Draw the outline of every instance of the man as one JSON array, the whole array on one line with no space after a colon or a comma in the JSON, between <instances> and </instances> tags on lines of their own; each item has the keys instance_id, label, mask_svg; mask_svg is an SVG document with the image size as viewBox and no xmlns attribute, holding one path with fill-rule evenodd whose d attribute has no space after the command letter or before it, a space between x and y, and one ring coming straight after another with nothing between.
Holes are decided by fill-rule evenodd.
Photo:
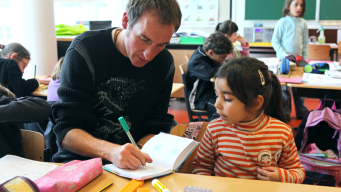
<instances>
[{"instance_id":1,"label":"man","mask_svg":"<svg viewBox=\"0 0 341 192\"><path fill-rule=\"evenodd\" d=\"M138 145L142 145L157 133L169 131L173 121L173 116L167 113L175 68L172 56L165 48L174 32L179 28L181 21L181 13L177 0L129 0L126 11L123 15L122 22L123 30L117 28L85 32L74 39L66 54L61 71L60 86L58 92L61 102L53 106L53 116L55 120L54 132L57 138L58 152L52 157L55 162L65 162L77 159L83 160L95 157L100 157L122 168L136 169L147 162L152 162L151 158L130 143L129 139L119 122L118 118L123 116L130 128L130 132Z\"/></svg>"}]
</instances>

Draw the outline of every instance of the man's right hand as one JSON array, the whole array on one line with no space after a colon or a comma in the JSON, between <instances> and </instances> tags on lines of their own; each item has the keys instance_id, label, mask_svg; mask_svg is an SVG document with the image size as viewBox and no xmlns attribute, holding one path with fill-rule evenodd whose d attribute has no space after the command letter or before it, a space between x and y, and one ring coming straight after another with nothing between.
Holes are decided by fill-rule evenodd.
<instances>
[{"instance_id":1,"label":"man's right hand","mask_svg":"<svg viewBox=\"0 0 341 192\"><path fill-rule=\"evenodd\" d=\"M143 153L140 149L129 143L124 145L117 147L110 156L110 161L116 166L120 168L126 168L130 169L135 170L142 165L143 166L147 164L145 163L152 163L153 160L151 158L147 153Z\"/></svg>"}]
</instances>

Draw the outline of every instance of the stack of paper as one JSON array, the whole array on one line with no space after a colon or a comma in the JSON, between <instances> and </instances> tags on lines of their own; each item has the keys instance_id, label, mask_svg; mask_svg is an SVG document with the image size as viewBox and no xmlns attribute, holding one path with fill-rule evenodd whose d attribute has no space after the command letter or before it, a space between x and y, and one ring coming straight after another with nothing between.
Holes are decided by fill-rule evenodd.
<instances>
[{"instance_id":1,"label":"stack of paper","mask_svg":"<svg viewBox=\"0 0 341 192\"><path fill-rule=\"evenodd\" d=\"M310 84L314 84L329 85L341 85L341 79L337 78L334 78L328 75L321 74L305 73L304 72L302 82L306 82Z\"/></svg>"},{"instance_id":2,"label":"stack of paper","mask_svg":"<svg viewBox=\"0 0 341 192\"><path fill-rule=\"evenodd\" d=\"M28 178L32 180L33 181L43 176L58 167L58 165L56 165L49 163L39 162L23 158L16 156L10 155L6 155L0 159L0 184L5 182L17 176L23 176Z\"/></svg>"}]
</instances>

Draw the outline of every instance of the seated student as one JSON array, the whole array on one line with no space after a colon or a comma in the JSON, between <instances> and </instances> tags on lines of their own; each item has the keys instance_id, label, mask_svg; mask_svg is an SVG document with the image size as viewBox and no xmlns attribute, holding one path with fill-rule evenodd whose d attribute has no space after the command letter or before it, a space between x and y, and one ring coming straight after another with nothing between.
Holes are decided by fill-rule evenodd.
<instances>
[{"instance_id":1,"label":"seated student","mask_svg":"<svg viewBox=\"0 0 341 192\"><path fill-rule=\"evenodd\" d=\"M282 107L281 87L279 81L276 76L269 73L268 68L264 63L254 58L245 57L230 60L221 67L215 76L215 90L217 95L217 99L215 105L220 118L210 122L200 144L197 155L193 163L192 170L193 174L212 175L226 177L298 183L302 183L305 177L305 172L298 157L296 147L290 125L285 124L285 116Z\"/></svg>"},{"instance_id":2,"label":"seated student","mask_svg":"<svg viewBox=\"0 0 341 192\"><path fill-rule=\"evenodd\" d=\"M0 53L0 83L14 93L17 97L28 96L38 88L40 83L38 79L32 79L26 80L22 78L25 69L30 61L30 54L21 44L17 43L11 43L5 46L1 44L0 47L2 50Z\"/></svg>"},{"instance_id":3,"label":"seated student","mask_svg":"<svg viewBox=\"0 0 341 192\"><path fill-rule=\"evenodd\" d=\"M218 69L225 60L228 54L230 54L232 50L232 43L224 34L220 33L213 33L206 39L204 45L198 47L198 48L192 55L188 63L187 76L188 87L188 91L191 91L190 98L191 105L193 109L203 110L207 110L210 114L209 120L217 118L216 110L214 106L215 101L214 86L210 80L218 70Z\"/></svg>"},{"instance_id":4,"label":"seated student","mask_svg":"<svg viewBox=\"0 0 341 192\"><path fill-rule=\"evenodd\" d=\"M47 100L50 101L60 101L59 97L57 93L57 90L60 84L60 74L61 68L64 58L65 57L61 57L55 66L51 76L52 80L50 82L48 87L48 91Z\"/></svg>"},{"instance_id":5,"label":"seated student","mask_svg":"<svg viewBox=\"0 0 341 192\"><path fill-rule=\"evenodd\" d=\"M233 52L228 55L227 58L233 58L243 56L249 56L250 52L250 50L249 43L241 36L237 33L238 29L238 25L230 20L228 20L218 24L216 27L216 32L220 32L224 34L229 38L232 43L234 43L237 41L241 43L242 50L241 51L237 50L235 46L233 46Z\"/></svg>"},{"instance_id":6,"label":"seated student","mask_svg":"<svg viewBox=\"0 0 341 192\"><path fill-rule=\"evenodd\" d=\"M25 122L37 122L42 121L48 119L51 113L51 107L47 102L42 99L35 97L27 97L15 98L15 95L10 91L4 87L0 85L0 158L4 156L9 154L24 157L24 153L20 128L21 123Z\"/></svg>"}]
</instances>

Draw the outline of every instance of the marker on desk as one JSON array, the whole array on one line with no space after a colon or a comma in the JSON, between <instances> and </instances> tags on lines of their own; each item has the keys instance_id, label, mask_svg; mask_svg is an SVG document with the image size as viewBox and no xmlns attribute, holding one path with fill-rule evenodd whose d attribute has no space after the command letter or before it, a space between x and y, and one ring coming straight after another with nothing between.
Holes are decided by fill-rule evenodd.
<instances>
[{"instance_id":1,"label":"marker on desk","mask_svg":"<svg viewBox=\"0 0 341 192\"><path fill-rule=\"evenodd\" d=\"M162 192L172 192L168 189L162 184L161 183L159 180L155 179L152 181L152 183L153 187L157 189L157 191Z\"/></svg>"},{"instance_id":2,"label":"marker on desk","mask_svg":"<svg viewBox=\"0 0 341 192\"><path fill-rule=\"evenodd\" d=\"M126 122L123 117L122 117L118 118L118 119L122 126L124 130L127 134L131 142L134 146L138 148L138 147L129 131L129 128Z\"/></svg>"},{"instance_id":3,"label":"marker on desk","mask_svg":"<svg viewBox=\"0 0 341 192\"><path fill-rule=\"evenodd\" d=\"M110 183L110 184L106 186L97 192L101 192L110 186L114 184L112 183Z\"/></svg>"},{"instance_id":4,"label":"marker on desk","mask_svg":"<svg viewBox=\"0 0 341 192\"><path fill-rule=\"evenodd\" d=\"M34 75L34 80L36 77L36 64L35 66Z\"/></svg>"}]
</instances>

